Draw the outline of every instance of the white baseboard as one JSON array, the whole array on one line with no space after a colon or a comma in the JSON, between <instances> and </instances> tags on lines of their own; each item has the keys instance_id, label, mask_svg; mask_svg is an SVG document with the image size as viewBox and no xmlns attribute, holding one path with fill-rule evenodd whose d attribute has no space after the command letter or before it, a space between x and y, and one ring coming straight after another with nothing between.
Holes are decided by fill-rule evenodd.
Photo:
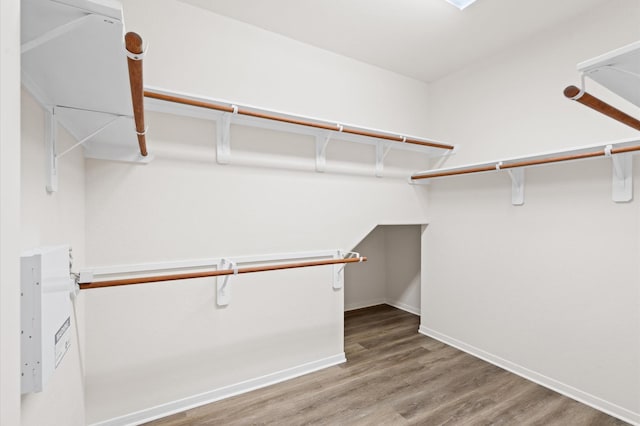
<instances>
[{"instance_id":1,"label":"white baseboard","mask_svg":"<svg viewBox=\"0 0 640 426\"><path fill-rule=\"evenodd\" d=\"M396 302L386 301L385 303L388 305L407 312L415 315L420 316L421 314L419 306L418 308L417 308L401 302Z\"/></svg>"},{"instance_id":2,"label":"white baseboard","mask_svg":"<svg viewBox=\"0 0 640 426\"><path fill-rule=\"evenodd\" d=\"M636 413L583 391L549 377L507 360L436 331L420 325L419 333L435 339L497 366L529 380L603 412L618 418L634 425L640 426L640 413Z\"/></svg>"},{"instance_id":3,"label":"white baseboard","mask_svg":"<svg viewBox=\"0 0 640 426\"><path fill-rule=\"evenodd\" d=\"M92 426L122 426L137 425L217 401L291 379L326 368L346 362L345 354L343 352L336 355L259 377L192 396L121 416L92 424Z\"/></svg>"},{"instance_id":4,"label":"white baseboard","mask_svg":"<svg viewBox=\"0 0 640 426\"><path fill-rule=\"evenodd\" d=\"M345 305L345 312L360 309L376 306L384 304L388 305L415 315L421 316L420 308L416 308L400 302L391 302L386 299L376 299L369 301L350 304Z\"/></svg>"},{"instance_id":5,"label":"white baseboard","mask_svg":"<svg viewBox=\"0 0 640 426\"><path fill-rule=\"evenodd\" d=\"M367 301L359 302L355 303L345 304L345 309L344 307L345 312L359 309L366 308L379 305L384 304L386 303L386 299L382 298L378 299L374 299Z\"/></svg>"}]
</instances>

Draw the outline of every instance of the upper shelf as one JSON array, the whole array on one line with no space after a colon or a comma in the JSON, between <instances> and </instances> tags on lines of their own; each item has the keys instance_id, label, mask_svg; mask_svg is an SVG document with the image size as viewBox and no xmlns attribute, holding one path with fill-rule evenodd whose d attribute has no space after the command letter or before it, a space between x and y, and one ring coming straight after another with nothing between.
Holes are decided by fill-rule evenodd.
<instances>
[{"instance_id":1,"label":"upper shelf","mask_svg":"<svg viewBox=\"0 0 640 426\"><path fill-rule=\"evenodd\" d=\"M84 149L84 157L144 163L152 158L146 155L145 141L136 141L145 137L144 109L194 116L218 121L217 161L223 164L230 163L230 123L316 136L316 171L326 171L326 147L331 139L374 145L376 149L376 175L382 177L385 157L390 148L424 153L429 156L448 156L456 150L454 145L418 137L275 111L208 98L148 87L144 99L141 66L137 66L137 74L131 71L131 61L138 61L144 54L140 41L140 51L125 47L124 27L121 4L115 0L22 0L22 83L47 110L53 130L46 133L48 152L49 182L47 186L50 191L56 191L57 160L69 151L57 152L55 144L55 125L59 123L66 128Z\"/></svg>"},{"instance_id":2,"label":"upper shelf","mask_svg":"<svg viewBox=\"0 0 640 426\"><path fill-rule=\"evenodd\" d=\"M626 202L631 201L633 194L632 154L640 151L640 139L636 138L600 144L589 145L575 148L552 151L526 156L509 158L494 161L447 168L434 169L416 173L411 176L410 182L415 183L443 177L475 173L505 171L509 172L512 182L512 204L517 205L524 204L524 168L529 167L568 161L572 161L603 157L610 157L613 165L612 199L616 202Z\"/></svg>"},{"instance_id":3,"label":"upper shelf","mask_svg":"<svg viewBox=\"0 0 640 426\"><path fill-rule=\"evenodd\" d=\"M587 61L578 64L577 69L593 80L625 99L631 102L637 106L640 106L640 41L638 41Z\"/></svg>"},{"instance_id":4,"label":"upper shelf","mask_svg":"<svg viewBox=\"0 0 640 426\"><path fill-rule=\"evenodd\" d=\"M388 147L419 152L434 156L448 155L456 150L456 146L433 140L348 124L341 122L303 116L246 105L242 105L222 100L189 94L180 93L159 88L146 86L145 91L145 109L155 111L190 116L218 121L224 117L228 118L230 123L313 136L326 137L333 139L374 145L387 144Z\"/></svg>"},{"instance_id":5,"label":"upper shelf","mask_svg":"<svg viewBox=\"0 0 640 426\"><path fill-rule=\"evenodd\" d=\"M76 139L81 140L106 125L105 129L88 140L84 145L86 157L124 161L145 162L149 160L140 156L134 123L126 56L123 43L124 28L121 4L113 0L22 0L22 47L22 83L38 102L55 115L56 121L66 128Z\"/></svg>"},{"instance_id":6,"label":"upper shelf","mask_svg":"<svg viewBox=\"0 0 640 426\"><path fill-rule=\"evenodd\" d=\"M431 157L452 155L456 150L456 146L432 140L337 122L297 115L250 106L237 104L226 101L150 87L146 87L144 92L145 98L145 109L154 111L186 116L215 121L217 130L216 141L216 161L220 164L228 164L232 162L230 125L233 124L287 132L316 137L316 171L323 172L327 170L326 152L328 143L332 140L338 140L373 145L376 149L375 176L379 177L391 175L384 171L385 158L390 149L406 150L421 153Z\"/></svg>"},{"instance_id":7,"label":"upper shelf","mask_svg":"<svg viewBox=\"0 0 640 426\"><path fill-rule=\"evenodd\" d=\"M608 156L633 152L640 150L640 139L635 138L619 140L611 142L588 145L566 149L551 151L525 156L507 158L500 160L435 169L418 172L411 176L411 180L416 181L425 180L450 176L483 172L489 172L505 170L509 170L517 168L528 167L560 162Z\"/></svg>"}]
</instances>

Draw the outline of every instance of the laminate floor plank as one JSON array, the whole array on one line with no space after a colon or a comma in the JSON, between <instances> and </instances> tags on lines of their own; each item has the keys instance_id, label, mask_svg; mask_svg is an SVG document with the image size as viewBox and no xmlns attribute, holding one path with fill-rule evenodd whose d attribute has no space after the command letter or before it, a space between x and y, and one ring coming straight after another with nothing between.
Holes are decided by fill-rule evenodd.
<instances>
[{"instance_id":1,"label":"laminate floor plank","mask_svg":"<svg viewBox=\"0 0 640 426\"><path fill-rule=\"evenodd\" d=\"M626 423L554 392L431 338L418 334L419 317L386 305L345 312L345 351L348 362L271 386L196 408L148 423L154 426L174 426L319 425L385 425L395 426L414 425L497 426L501 425L546 426L622 426Z\"/></svg>"}]
</instances>

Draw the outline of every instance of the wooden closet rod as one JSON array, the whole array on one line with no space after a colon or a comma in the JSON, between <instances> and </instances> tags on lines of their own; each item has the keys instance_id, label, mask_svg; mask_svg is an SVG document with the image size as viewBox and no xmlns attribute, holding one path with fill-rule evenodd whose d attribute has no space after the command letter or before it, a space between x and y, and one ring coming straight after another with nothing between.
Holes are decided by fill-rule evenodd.
<instances>
[{"instance_id":1,"label":"wooden closet rod","mask_svg":"<svg viewBox=\"0 0 640 426\"><path fill-rule=\"evenodd\" d=\"M143 157L148 155L146 143L146 132L144 114L144 94L142 60L143 52L143 42L141 36L133 32L128 32L125 36L125 46L128 52L127 58L132 99L134 120L140 152Z\"/></svg>"},{"instance_id":2,"label":"wooden closet rod","mask_svg":"<svg viewBox=\"0 0 640 426\"><path fill-rule=\"evenodd\" d=\"M219 270L155 276L142 277L84 283L79 284L81 290L108 287L138 284L188 279L232 275L236 273L233 269ZM257 266L237 269L237 274L260 272L288 269L317 266L353 263L367 261L367 257L361 257L334 259L271 265Z\"/></svg>"},{"instance_id":3,"label":"wooden closet rod","mask_svg":"<svg viewBox=\"0 0 640 426\"><path fill-rule=\"evenodd\" d=\"M533 166L561 162L607 156L606 150L599 150L582 153L562 155L554 157L550 157L538 159L525 160L508 162L509 163L497 162L490 165L465 168L454 170L429 173L429 172L411 176L412 180L428 179L433 178L474 173L509 169L521 167ZM620 147L611 149L611 154L622 154L636 151L640 151L640 145L631 145L633 146Z\"/></svg>"},{"instance_id":4,"label":"wooden closet rod","mask_svg":"<svg viewBox=\"0 0 640 426\"><path fill-rule=\"evenodd\" d=\"M572 85L565 88L564 95L568 98L572 99L609 117L635 129L640 131L640 120L637 119L623 112L586 92L584 92L578 97L581 91L578 87Z\"/></svg>"},{"instance_id":5,"label":"wooden closet rod","mask_svg":"<svg viewBox=\"0 0 640 426\"><path fill-rule=\"evenodd\" d=\"M475 166L456 170L427 172L411 176L411 180L416 180L483 172L554 163L559 162L583 159L606 156L605 150L599 150L584 153L561 155L555 157L507 162L508 163L498 162L483 166ZM588 93L584 92L578 97L581 91L577 86L569 86L563 91L566 97L574 100L635 129L640 131L640 120L634 118ZM624 147L612 148L610 154L619 154L637 151L640 151L640 145L633 145Z\"/></svg>"},{"instance_id":6,"label":"wooden closet rod","mask_svg":"<svg viewBox=\"0 0 640 426\"><path fill-rule=\"evenodd\" d=\"M398 142L432 147L441 149L450 150L454 149L453 145L427 141L423 141L407 137L390 135L376 132L341 126L337 124L315 121L311 121L299 118L294 118L261 112L254 111L243 107L236 107L229 105L223 105L207 102L171 95L164 94L146 90L144 96L150 98L204 108L231 113L276 121L292 124L345 133L381 139Z\"/></svg>"}]
</instances>

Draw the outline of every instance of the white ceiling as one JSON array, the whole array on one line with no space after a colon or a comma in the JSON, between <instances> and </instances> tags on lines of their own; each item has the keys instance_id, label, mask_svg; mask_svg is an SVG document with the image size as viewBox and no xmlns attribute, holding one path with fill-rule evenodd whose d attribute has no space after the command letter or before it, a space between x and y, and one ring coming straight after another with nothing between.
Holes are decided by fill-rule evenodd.
<instances>
[{"instance_id":1,"label":"white ceiling","mask_svg":"<svg viewBox=\"0 0 640 426\"><path fill-rule=\"evenodd\" d=\"M479 0L462 11L443 0L180 0L185 2L321 48L427 82L432 81L518 42L607 1L603 0Z\"/></svg>"}]
</instances>

